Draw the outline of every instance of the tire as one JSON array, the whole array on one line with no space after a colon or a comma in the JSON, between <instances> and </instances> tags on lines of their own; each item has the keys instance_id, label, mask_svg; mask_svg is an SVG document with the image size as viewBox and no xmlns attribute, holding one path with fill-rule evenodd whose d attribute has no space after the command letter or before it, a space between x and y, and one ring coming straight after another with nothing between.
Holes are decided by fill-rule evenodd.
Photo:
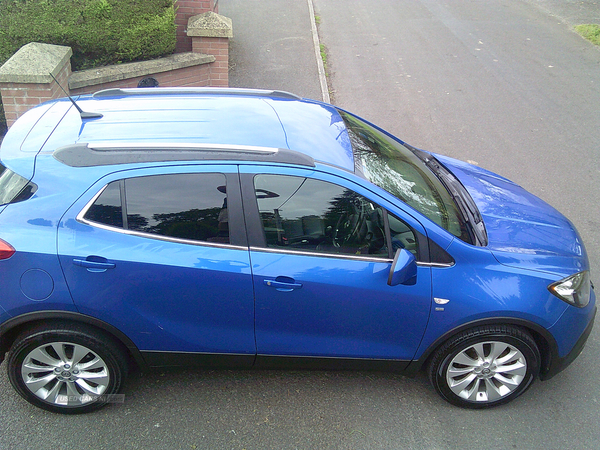
<instances>
[{"instance_id":1,"label":"tire","mask_svg":"<svg viewBox=\"0 0 600 450\"><path fill-rule=\"evenodd\" d=\"M86 413L100 408L110 401L116 401L113 395L118 393L126 376L127 366L123 351L110 337L92 329L74 324L70 325L50 324L31 329L17 337L7 357L7 369L11 384L22 397L33 405L52 412L67 414Z\"/></svg>"},{"instance_id":2,"label":"tire","mask_svg":"<svg viewBox=\"0 0 600 450\"><path fill-rule=\"evenodd\" d=\"M429 379L436 390L444 399L455 405L468 408L487 408L507 403L520 395L527 390L538 375L540 364L540 354L534 339L523 329L510 326L482 326L456 335L444 344L434 353L428 368Z\"/></svg>"}]
</instances>

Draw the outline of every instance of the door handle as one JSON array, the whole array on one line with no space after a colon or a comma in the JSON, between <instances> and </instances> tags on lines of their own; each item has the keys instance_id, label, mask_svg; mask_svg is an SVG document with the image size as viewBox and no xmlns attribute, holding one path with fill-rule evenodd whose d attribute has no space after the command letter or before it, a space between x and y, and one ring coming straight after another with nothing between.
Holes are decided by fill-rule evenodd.
<instances>
[{"instance_id":1,"label":"door handle","mask_svg":"<svg viewBox=\"0 0 600 450\"><path fill-rule=\"evenodd\" d=\"M92 257L87 257L89 258L84 260L82 259L73 259L73 264L87 269L91 272L103 272L108 269L112 269L116 267L115 263L108 262L108 260L101 258L95 257L96 260L90 259ZM97 260L100 259L100 261Z\"/></svg>"},{"instance_id":2,"label":"door handle","mask_svg":"<svg viewBox=\"0 0 600 450\"><path fill-rule=\"evenodd\" d=\"M269 279L264 279L264 285L274 288L281 292L290 292L294 290L302 288L302 283L296 283L293 279L285 277L279 277L275 280Z\"/></svg>"}]
</instances>

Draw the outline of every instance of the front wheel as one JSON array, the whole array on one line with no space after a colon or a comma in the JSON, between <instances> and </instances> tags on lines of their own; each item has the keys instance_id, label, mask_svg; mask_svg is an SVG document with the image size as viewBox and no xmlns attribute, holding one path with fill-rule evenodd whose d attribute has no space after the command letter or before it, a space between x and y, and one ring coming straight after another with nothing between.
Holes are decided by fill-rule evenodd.
<instances>
[{"instance_id":1,"label":"front wheel","mask_svg":"<svg viewBox=\"0 0 600 450\"><path fill-rule=\"evenodd\" d=\"M531 384L539 373L540 357L538 348L532 337L523 329L510 326L483 326L464 332L452 338L436 351L429 365L429 378L436 391L446 400L455 405L471 408L482 408L500 405L510 401L524 392Z\"/></svg>"},{"instance_id":2,"label":"front wheel","mask_svg":"<svg viewBox=\"0 0 600 450\"><path fill-rule=\"evenodd\" d=\"M78 325L66 326L51 326L46 325L22 334L16 339L7 359L8 374L12 385L21 396L34 405L50 411L67 414L85 413L99 408L115 398L113 395L118 393L126 373L126 363L121 348L107 337L95 331Z\"/></svg>"}]
</instances>

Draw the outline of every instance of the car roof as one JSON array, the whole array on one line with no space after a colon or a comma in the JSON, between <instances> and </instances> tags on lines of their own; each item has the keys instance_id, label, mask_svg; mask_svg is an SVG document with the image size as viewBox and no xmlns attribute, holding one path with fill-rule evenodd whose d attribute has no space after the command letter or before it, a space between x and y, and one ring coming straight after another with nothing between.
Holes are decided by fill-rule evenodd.
<instances>
[{"instance_id":1,"label":"car roof","mask_svg":"<svg viewBox=\"0 0 600 450\"><path fill-rule=\"evenodd\" d=\"M3 145L0 156L3 162L32 159L39 153L63 155L62 162L71 165L65 155L80 152L83 158L99 148L123 151L135 151L145 144L157 155L153 160L244 159L243 155L253 154L254 160L260 160L261 155L271 154L267 161L278 161L269 151L244 151L250 149L281 149L274 153L286 155L281 162L306 165L312 159L354 172L354 160L346 127L338 111L331 105L300 98L292 94L275 91L217 88L146 88L142 89L111 89L76 98L78 107L87 113L96 113L99 117L83 118L68 99L61 99L44 104L28 113L16 123L14 133L9 137L10 146ZM229 151L230 157L222 158L218 150L238 149L238 156ZM110 158L103 158L93 164L115 164ZM180 148L186 156L175 157L171 155ZM208 149L211 152L190 151L190 147L195 150Z\"/></svg>"}]
</instances>

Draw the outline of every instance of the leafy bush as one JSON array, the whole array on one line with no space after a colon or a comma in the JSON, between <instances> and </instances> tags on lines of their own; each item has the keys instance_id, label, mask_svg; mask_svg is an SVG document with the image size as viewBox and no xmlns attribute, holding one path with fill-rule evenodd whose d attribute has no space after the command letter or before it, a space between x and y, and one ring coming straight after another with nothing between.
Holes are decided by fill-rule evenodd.
<instances>
[{"instance_id":1,"label":"leafy bush","mask_svg":"<svg viewBox=\"0 0 600 450\"><path fill-rule=\"evenodd\" d=\"M0 0L0 66L25 44L32 42L37 42L68 46L72 48L73 54L71 61L73 70L79 70L116 63L151 59L172 53L175 49L176 33L174 0ZM6 128L3 108L0 100L0 136Z\"/></svg>"},{"instance_id":2,"label":"leafy bush","mask_svg":"<svg viewBox=\"0 0 600 450\"><path fill-rule=\"evenodd\" d=\"M72 65L74 70L129 61L149 59L172 53L176 45L174 0L0 0L0 64L4 62L22 46L30 42L39 42L69 46L73 49Z\"/></svg>"}]
</instances>

